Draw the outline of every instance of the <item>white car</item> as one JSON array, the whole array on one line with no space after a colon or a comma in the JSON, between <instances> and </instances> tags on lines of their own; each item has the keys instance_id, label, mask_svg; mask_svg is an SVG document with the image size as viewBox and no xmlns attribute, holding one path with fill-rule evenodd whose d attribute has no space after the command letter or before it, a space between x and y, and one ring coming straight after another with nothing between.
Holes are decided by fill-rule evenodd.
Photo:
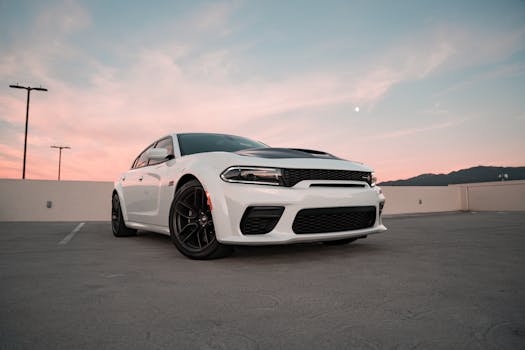
<instances>
[{"instance_id":1,"label":"white car","mask_svg":"<svg viewBox=\"0 0 525 350\"><path fill-rule=\"evenodd\" d=\"M180 133L166 136L148 146L135 160L131 168L116 181L112 199L112 231L116 237L135 235L137 229L151 231L170 235L173 242L182 254L194 259L207 259L225 256L232 251L232 245L264 245L319 241L331 244L343 244L386 230L380 218L385 199L380 188L376 186L372 170L363 164L341 159L324 152L303 149L271 148L264 144L238 136L204 133Z\"/></svg>"}]
</instances>

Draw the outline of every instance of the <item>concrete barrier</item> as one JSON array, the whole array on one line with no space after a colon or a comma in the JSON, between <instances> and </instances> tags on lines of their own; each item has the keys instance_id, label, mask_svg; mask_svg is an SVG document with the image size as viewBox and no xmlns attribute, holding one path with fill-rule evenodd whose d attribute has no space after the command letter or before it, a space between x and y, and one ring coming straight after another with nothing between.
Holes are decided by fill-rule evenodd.
<instances>
[{"instance_id":1,"label":"concrete barrier","mask_svg":"<svg viewBox=\"0 0 525 350\"><path fill-rule=\"evenodd\" d=\"M63 181L0 179L0 221L110 221L112 182ZM484 211L525 211L525 181L498 182L444 186L429 186L405 187L388 186L382 187L386 197L385 214L400 214L457 211L463 210Z\"/></svg>"},{"instance_id":2,"label":"concrete barrier","mask_svg":"<svg viewBox=\"0 0 525 350\"><path fill-rule=\"evenodd\" d=\"M459 211L463 209L459 190L451 186L386 186L382 187L386 200L384 210L384 215L395 214L415 213L436 212Z\"/></svg>"},{"instance_id":3,"label":"concrete barrier","mask_svg":"<svg viewBox=\"0 0 525 350\"><path fill-rule=\"evenodd\" d=\"M463 206L465 210L474 211L525 211L525 180L518 180L516 181L490 182L484 183L465 184L452 186L448 187L458 187L462 197Z\"/></svg>"},{"instance_id":4,"label":"concrete barrier","mask_svg":"<svg viewBox=\"0 0 525 350\"><path fill-rule=\"evenodd\" d=\"M111 198L113 183L107 182L65 181L0 179L0 221L105 221L110 220Z\"/></svg>"}]
</instances>

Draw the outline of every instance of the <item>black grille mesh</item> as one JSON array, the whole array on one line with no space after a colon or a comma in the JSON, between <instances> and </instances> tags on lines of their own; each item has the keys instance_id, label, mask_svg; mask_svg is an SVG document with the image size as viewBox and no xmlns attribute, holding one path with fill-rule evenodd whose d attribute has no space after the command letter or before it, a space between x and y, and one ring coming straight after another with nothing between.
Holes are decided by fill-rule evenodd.
<instances>
[{"instance_id":1,"label":"black grille mesh","mask_svg":"<svg viewBox=\"0 0 525 350\"><path fill-rule=\"evenodd\" d=\"M246 219L242 228L242 232L245 234L264 234L269 232L273 229L277 222L278 218L261 218L254 217Z\"/></svg>"},{"instance_id":2,"label":"black grille mesh","mask_svg":"<svg viewBox=\"0 0 525 350\"><path fill-rule=\"evenodd\" d=\"M376 208L373 206L365 206L361 207L346 207L324 208L304 209L299 211L294 220L292 228L296 234L327 233L332 232L348 231L368 228L374 226L376 215Z\"/></svg>"},{"instance_id":3,"label":"black grille mesh","mask_svg":"<svg viewBox=\"0 0 525 350\"><path fill-rule=\"evenodd\" d=\"M265 207L262 206L258 207L248 207L243 215L243 217L241 220L241 232L246 235L259 234L265 234L273 230L277 224L284 210L284 207Z\"/></svg>"},{"instance_id":4,"label":"black grille mesh","mask_svg":"<svg viewBox=\"0 0 525 350\"><path fill-rule=\"evenodd\" d=\"M305 180L342 180L363 181L369 184L371 183L371 176L370 172L357 171L339 170L311 169L282 169L282 173L283 185L287 187L295 186L299 182Z\"/></svg>"}]
</instances>

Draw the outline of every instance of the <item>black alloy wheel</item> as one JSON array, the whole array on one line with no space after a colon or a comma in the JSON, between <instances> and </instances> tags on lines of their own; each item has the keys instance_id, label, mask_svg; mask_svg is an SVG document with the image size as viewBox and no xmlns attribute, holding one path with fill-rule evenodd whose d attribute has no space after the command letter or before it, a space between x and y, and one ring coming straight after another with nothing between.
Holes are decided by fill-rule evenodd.
<instances>
[{"instance_id":1,"label":"black alloy wheel","mask_svg":"<svg viewBox=\"0 0 525 350\"><path fill-rule=\"evenodd\" d=\"M176 193L170 211L170 233L172 241L181 253L193 259L211 259L226 256L232 252L232 247L223 245L218 242L216 238L212 215L207 200L206 192L200 183L196 180L191 180L183 185Z\"/></svg>"},{"instance_id":2,"label":"black alloy wheel","mask_svg":"<svg viewBox=\"0 0 525 350\"><path fill-rule=\"evenodd\" d=\"M118 237L122 237L131 236L136 234L136 230L126 227L122 213L119 197L117 193L114 193L112 200L111 216L112 230L114 236Z\"/></svg>"}]
</instances>

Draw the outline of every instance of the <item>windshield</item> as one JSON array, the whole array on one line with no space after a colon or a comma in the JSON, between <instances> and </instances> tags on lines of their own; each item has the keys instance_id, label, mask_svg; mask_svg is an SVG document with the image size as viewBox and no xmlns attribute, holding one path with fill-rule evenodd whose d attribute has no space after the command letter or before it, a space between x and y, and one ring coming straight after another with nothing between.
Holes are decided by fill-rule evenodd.
<instances>
[{"instance_id":1,"label":"windshield","mask_svg":"<svg viewBox=\"0 0 525 350\"><path fill-rule=\"evenodd\" d=\"M198 133L189 133L187 134L178 134L178 139L182 157L183 156L197 153L212 152L216 151L235 152L241 150L253 148L267 148L268 146L260 142L254 141L243 137L220 134Z\"/></svg>"}]
</instances>

